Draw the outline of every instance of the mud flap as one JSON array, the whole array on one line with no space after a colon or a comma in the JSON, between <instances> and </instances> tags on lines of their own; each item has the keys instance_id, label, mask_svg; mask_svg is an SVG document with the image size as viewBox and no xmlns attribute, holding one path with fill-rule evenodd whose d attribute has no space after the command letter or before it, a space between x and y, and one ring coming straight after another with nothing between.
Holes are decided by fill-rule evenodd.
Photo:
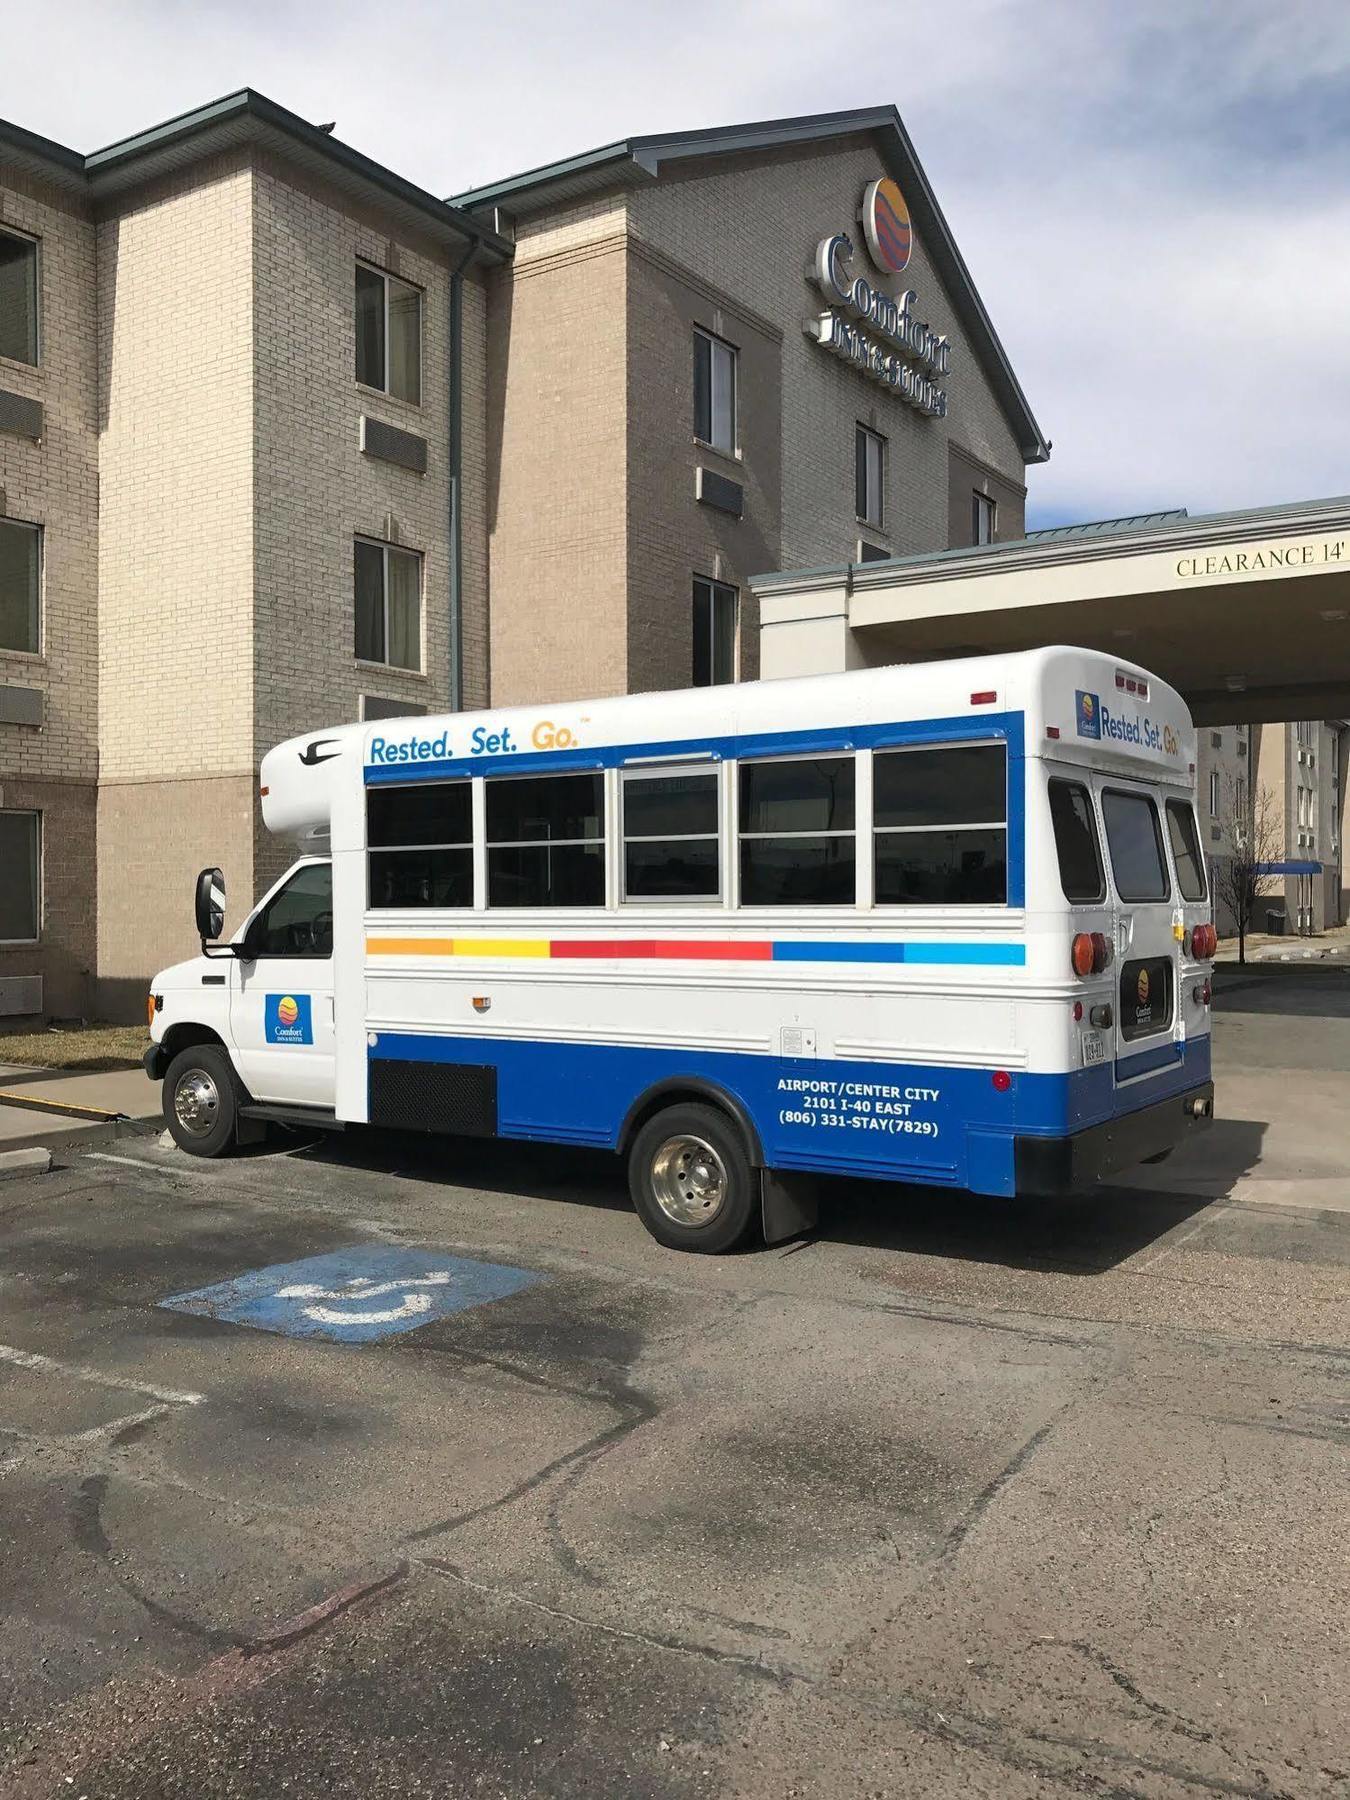
<instances>
[{"instance_id":1,"label":"mud flap","mask_svg":"<svg viewBox=\"0 0 1350 1800\"><path fill-rule=\"evenodd\" d=\"M818 1184L815 1177L798 1172L776 1171L761 1167L759 1172L761 1187L762 1230L765 1244L771 1246L811 1231L816 1227L818 1215Z\"/></svg>"}]
</instances>

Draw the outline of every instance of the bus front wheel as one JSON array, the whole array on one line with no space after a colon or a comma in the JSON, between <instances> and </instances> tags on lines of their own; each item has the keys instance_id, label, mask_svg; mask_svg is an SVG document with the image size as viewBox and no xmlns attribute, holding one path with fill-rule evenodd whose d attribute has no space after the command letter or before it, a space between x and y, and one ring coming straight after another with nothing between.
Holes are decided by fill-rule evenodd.
<instances>
[{"instance_id":1,"label":"bus front wheel","mask_svg":"<svg viewBox=\"0 0 1350 1800\"><path fill-rule=\"evenodd\" d=\"M179 1148L192 1155L212 1157L224 1154L236 1140L238 1089L229 1055L218 1045L200 1044L185 1049L173 1058L162 1082L163 1112L167 1127Z\"/></svg>"},{"instance_id":2,"label":"bus front wheel","mask_svg":"<svg viewBox=\"0 0 1350 1800\"><path fill-rule=\"evenodd\" d=\"M660 1243L672 1248L708 1254L724 1253L737 1247L753 1232L759 1216L758 1183L741 1133L733 1121L713 1106L690 1103L670 1106L649 1119L638 1131L629 1155L629 1182L634 1205L645 1226Z\"/></svg>"}]
</instances>

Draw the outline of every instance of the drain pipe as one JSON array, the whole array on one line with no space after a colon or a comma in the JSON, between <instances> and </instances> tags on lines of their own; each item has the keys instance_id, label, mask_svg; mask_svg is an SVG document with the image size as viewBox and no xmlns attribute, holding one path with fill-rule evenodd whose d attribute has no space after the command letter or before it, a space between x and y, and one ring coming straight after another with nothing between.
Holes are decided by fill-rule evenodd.
<instances>
[{"instance_id":1,"label":"drain pipe","mask_svg":"<svg viewBox=\"0 0 1350 1800\"><path fill-rule=\"evenodd\" d=\"M449 619L449 695L451 711L464 710L464 663L462 579L462 416L463 394L462 367L463 293L464 273L479 247L477 241L470 242L458 264L451 269L449 299L448 485Z\"/></svg>"}]
</instances>

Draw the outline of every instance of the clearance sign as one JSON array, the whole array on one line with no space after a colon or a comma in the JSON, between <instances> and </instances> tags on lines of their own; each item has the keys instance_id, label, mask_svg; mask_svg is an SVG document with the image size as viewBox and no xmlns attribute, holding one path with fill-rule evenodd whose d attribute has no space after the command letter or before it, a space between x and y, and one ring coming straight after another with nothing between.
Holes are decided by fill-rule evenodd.
<instances>
[{"instance_id":1,"label":"clearance sign","mask_svg":"<svg viewBox=\"0 0 1350 1800\"><path fill-rule=\"evenodd\" d=\"M950 372L950 346L948 338L914 316L915 290L906 288L898 297L854 268L855 245L848 233L839 232L820 241L808 274L828 303L828 310L805 323L804 330L827 350L854 365L930 417L946 417L948 407L943 378ZM914 236L908 208L897 182L888 177L871 182L863 194L860 217L870 259L885 279L902 273L911 258Z\"/></svg>"}]
</instances>

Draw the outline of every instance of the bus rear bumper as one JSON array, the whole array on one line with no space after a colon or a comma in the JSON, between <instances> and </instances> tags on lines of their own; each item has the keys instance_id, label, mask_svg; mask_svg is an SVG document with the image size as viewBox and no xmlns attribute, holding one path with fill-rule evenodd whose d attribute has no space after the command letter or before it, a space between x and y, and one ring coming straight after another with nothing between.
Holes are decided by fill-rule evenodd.
<instances>
[{"instance_id":1,"label":"bus rear bumper","mask_svg":"<svg viewBox=\"0 0 1350 1800\"><path fill-rule=\"evenodd\" d=\"M1057 1196L1083 1191L1110 1174L1165 1154L1196 1130L1205 1128L1213 1119L1213 1082L1205 1082L1154 1104L1118 1116L1066 1138L1016 1137L1015 1144L1016 1193L1034 1196Z\"/></svg>"}]
</instances>

